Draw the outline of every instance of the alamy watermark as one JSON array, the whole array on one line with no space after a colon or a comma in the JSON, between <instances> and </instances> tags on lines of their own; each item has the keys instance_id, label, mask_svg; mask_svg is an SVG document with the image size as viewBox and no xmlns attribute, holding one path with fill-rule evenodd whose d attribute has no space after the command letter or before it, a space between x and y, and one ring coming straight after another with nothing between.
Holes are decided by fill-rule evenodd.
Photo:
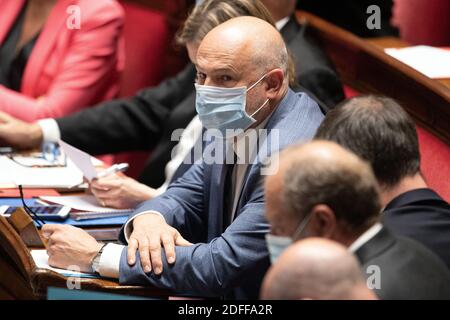
<instances>
[{"instance_id":1,"label":"alamy watermark","mask_svg":"<svg viewBox=\"0 0 450 320\"><path fill-rule=\"evenodd\" d=\"M370 5L369 7L368 5L366 12L369 16L366 21L366 25L369 30L380 29L381 29L381 10L379 6L377 5Z\"/></svg>"},{"instance_id":2,"label":"alamy watermark","mask_svg":"<svg viewBox=\"0 0 450 320\"><path fill-rule=\"evenodd\" d=\"M236 164L259 165L261 170L261 175L271 175L276 173L278 169L278 162L273 159L278 157L278 152L280 149L280 130L276 129L252 129L244 130L240 129L234 130L228 129L224 132L215 129L212 129L201 132L191 133L190 141L196 141L189 154L184 158L183 163L188 165L197 164L201 162L208 165L218 164L221 165ZM183 134L186 134L184 129L179 129L172 131L171 140L179 143L172 149L171 158L173 159L178 156L180 144L183 144Z\"/></svg>"},{"instance_id":3,"label":"alamy watermark","mask_svg":"<svg viewBox=\"0 0 450 320\"><path fill-rule=\"evenodd\" d=\"M79 29L77 30L81 29L81 8L77 5L71 5L66 8L66 12L68 16L66 20L66 27L70 30Z\"/></svg>"},{"instance_id":4,"label":"alamy watermark","mask_svg":"<svg viewBox=\"0 0 450 320\"><path fill-rule=\"evenodd\" d=\"M70 290L81 290L81 278L78 276L68 276L66 282L66 287ZM79 266L75 265L70 265L72 266L67 267L68 270L80 273L81 272L81 268Z\"/></svg>"}]
</instances>

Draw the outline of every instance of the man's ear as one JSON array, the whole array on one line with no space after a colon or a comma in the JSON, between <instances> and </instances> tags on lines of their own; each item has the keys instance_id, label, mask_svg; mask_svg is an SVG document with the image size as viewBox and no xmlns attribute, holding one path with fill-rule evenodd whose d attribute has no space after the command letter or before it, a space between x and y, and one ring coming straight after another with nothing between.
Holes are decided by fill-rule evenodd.
<instances>
[{"instance_id":1,"label":"man's ear","mask_svg":"<svg viewBox=\"0 0 450 320\"><path fill-rule=\"evenodd\" d=\"M282 87L284 79L284 73L282 69L278 68L269 72L266 77L265 81L267 85L267 99L272 99L276 98L279 92Z\"/></svg>"},{"instance_id":2,"label":"man's ear","mask_svg":"<svg viewBox=\"0 0 450 320\"><path fill-rule=\"evenodd\" d=\"M315 205L312 209L312 214L313 216L310 222L310 230L316 235L320 237L327 238L331 238L335 232L337 224L335 215L331 208L324 204Z\"/></svg>"}]
</instances>

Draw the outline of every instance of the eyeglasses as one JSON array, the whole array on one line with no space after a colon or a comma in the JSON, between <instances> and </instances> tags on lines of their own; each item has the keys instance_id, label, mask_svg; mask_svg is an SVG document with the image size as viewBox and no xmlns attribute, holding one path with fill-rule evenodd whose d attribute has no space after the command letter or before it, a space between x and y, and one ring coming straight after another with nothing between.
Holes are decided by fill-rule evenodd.
<instances>
[{"instance_id":1,"label":"eyeglasses","mask_svg":"<svg viewBox=\"0 0 450 320\"><path fill-rule=\"evenodd\" d=\"M44 225L46 224L43 220L39 218L37 214L29 207L27 205L25 202L22 185L19 185L18 187L19 189L21 201L23 205L23 207L25 211L33 220L38 226L40 228Z\"/></svg>"}]
</instances>

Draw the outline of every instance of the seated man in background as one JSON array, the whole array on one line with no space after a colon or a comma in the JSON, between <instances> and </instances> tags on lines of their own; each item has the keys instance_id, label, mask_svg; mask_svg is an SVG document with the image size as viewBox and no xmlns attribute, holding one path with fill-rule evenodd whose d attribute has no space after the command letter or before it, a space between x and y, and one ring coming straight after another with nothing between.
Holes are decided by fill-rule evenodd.
<instances>
[{"instance_id":1,"label":"seated man in background","mask_svg":"<svg viewBox=\"0 0 450 320\"><path fill-rule=\"evenodd\" d=\"M111 101L68 117L49 119L30 125L21 122L0 113L0 139L7 144L22 148L36 148L44 141L56 141L60 139L94 155L134 150L153 150L151 155L138 181L122 175L112 175L97 181L91 186L94 193L103 205L124 208L134 207L138 204L162 193L170 182L179 177L187 170L188 166L179 166L199 135L201 124L196 117L194 84L196 73L193 64L189 65L175 77L164 82L157 87L143 90L132 98ZM296 78L301 86L306 88L323 103L320 108L327 111L343 99L342 86L328 59L310 37L305 35L304 26L300 27L293 14L295 10L295 0L274 1L261 1L268 6L287 45L295 59L296 71L290 78ZM178 37L178 42L187 47L190 59L195 64L195 58L198 45L209 30L230 18L246 15L272 21L268 12L259 0L206 0L192 11ZM171 138L174 130L189 126L188 138L181 141L177 148L177 156L170 163L172 150L177 144Z\"/></svg>"},{"instance_id":2,"label":"seated man in background","mask_svg":"<svg viewBox=\"0 0 450 320\"><path fill-rule=\"evenodd\" d=\"M42 230L49 239L49 264L63 268L77 264L82 271L93 270L106 277L118 278L121 284L146 284L203 296L231 296L238 299L258 297L261 281L269 265L269 257L264 238L269 229L264 213L264 193L261 181L263 176L265 159L273 153L297 141L312 138L323 117L318 105L304 93L295 93L290 89L287 77L288 53L281 35L271 24L254 17L238 17L221 24L209 32L200 44L196 58L197 62L196 107L200 119L208 134L221 133L225 134L213 140L206 148L201 163L195 164L160 196L144 203L132 214L122 230L121 238L128 242L128 247L109 243L104 248L85 232L76 228L60 225L45 225ZM211 159L212 149L219 158ZM251 139L250 135L256 133L258 140ZM228 152L220 152L225 145Z\"/></svg>"},{"instance_id":3,"label":"seated man in background","mask_svg":"<svg viewBox=\"0 0 450 320\"><path fill-rule=\"evenodd\" d=\"M420 171L420 158L418 140L414 123L408 115L399 104L390 98L377 96L362 96L350 99L328 114L316 133L316 138L334 141L350 150L370 163L380 186L384 225L396 234L410 237L422 243L437 254L450 268L450 205L435 192L428 188Z\"/></svg>"},{"instance_id":4,"label":"seated man in background","mask_svg":"<svg viewBox=\"0 0 450 320\"><path fill-rule=\"evenodd\" d=\"M433 253L419 243L407 238L396 237L379 223L380 215L380 205L377 182L369 165L353 154L333 142L317 141L301 146L291 147L274 159L279 159L277 174L267 177L265 188L266 202L266 215L271 225L271 234L267 234L267 242L272 261L275 262L281 252L293 242L306 237L322 237L341 243L357 256L363 271L377 296L381 299L450 299L450 272L442 261Z\"/></svg>"},{"instance_id":5,"label":"seated man in background","mask_svg":"<svg viewBox=\"0 0 450 320\"><path fill-rule=\"evenodd\" d=\"M287 45L295 64L295 79L298 86L294 86L295 91L305 91L317 101L319 101L321 108L325 111L332 109L338 103L342 101L345 97L341 83L332 64L315 40L308 25L300 25L295 15L295 7L298 0L260 0L268 9L276 22L276 26L280 31Z\"/></svg>"},{"instance_id":6,"label":"seated man in background","mask_svg":"<svg viewBox=\"0 0 450 320\"><path fill-rule=\"evenodd\" d=\"M355 256L344 247L336 242L321 238L312 238L298 241L286 249L276 262L269 270L264 279L261 292L261 298L269 300L299 300L303 299L322 300L373 300L378 299L373 291L367 287L365 278L361 272L360 266Z\"/></svg>"}]
</instances>

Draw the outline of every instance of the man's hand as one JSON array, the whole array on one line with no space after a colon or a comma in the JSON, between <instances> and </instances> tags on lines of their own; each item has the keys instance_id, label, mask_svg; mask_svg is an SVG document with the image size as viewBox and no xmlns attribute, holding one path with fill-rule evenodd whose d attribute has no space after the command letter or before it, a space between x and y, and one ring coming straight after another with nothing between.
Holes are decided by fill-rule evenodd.
<instances>
[{"instance_id":1,"label":"man's hand","mask_svg":"<svg viewBox=\"0 0 450 320\"><path fill-rule=\"evenodd\" d=\"M142 214L133 220L133 231L129 239L128 250L128 264L134 265L136 258L136 252L139 248L142 268L147 273L152 271L157 275L161 274L163 270L161 251L162 245L165 251L167 260L169 264L174 264L176 259L175 252L175 245L182 246L189 246L193 244L183 238L177 230L167 224L163 218L157 214Z\"/></svg>"},{"instance_id":2,"label":"man's hand","mask_svg":"<svg viewBox=\"0 0 450 320\"><path fill-rule=\"evenodd\" d=\"M134 208L139 204L156 196L157 194L156 190L138 182L135 180L122 174L112 174L102 178L93 180L90 184L91 191L100 203L105 206L122 209Z\"/></svg>"},{"instance_id":3,"label":"man's hand","mask_svg":"<svg viewBox=\"0 0 450 320\"><path fill-rule=\"evenodd\" d=\"M91 272L91 261L100 250L103 244L97 242L93 237L81 229L67 225L45 224L42 229L43 236L49 239L47 249L49 257L49 265L67 270L71 266L78 266L81 272Z\"/></svg>"},{"instance_id":4,"label":"man's hand","mask_svg":"<svg viewBox=\"0 0 450 320\"><path fill-rule=\"evenodd\" d=\"M37 123L31 124L22 121L12 117L6 113L0 112L0 145L5 145L14 147L20 149L30 149L34 148L39 147L42 142L43 138L43 134L41 128Z\"/></svg>"}]
</instances>

